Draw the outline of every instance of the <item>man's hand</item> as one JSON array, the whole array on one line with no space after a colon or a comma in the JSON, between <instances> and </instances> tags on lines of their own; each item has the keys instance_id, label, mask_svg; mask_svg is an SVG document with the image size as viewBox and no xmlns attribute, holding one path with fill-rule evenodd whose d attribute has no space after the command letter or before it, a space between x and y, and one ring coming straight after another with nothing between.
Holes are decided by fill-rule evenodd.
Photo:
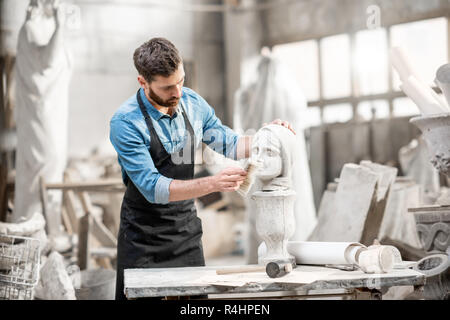
<instances>
[{"instance_id":1,"label":"man's hand","mask_svg":"<svg viewBox=\"0 0 450 320\"><path fill-rule=\"evenodd\" d=\"M281 125L287 128L293 132L295 135L296 133L288 121L284 121L279 119L276 119L269 123L270 124L274 124ZM265 123L262 125L265 126L269 124Z\"/></svg>"},{"instance_id":2,"label":"man's hand","mask_svg":"<svg viewBox=\"0 0 450 320\"><path fill-rule=\"evenodd\" d=\"M231 167L223 170L219 173L213 177L213 187L214 191L219 192L225 192L236 191L244 181L247 175L246 171L240 168Z\"/></svg>"},{"instance_id":3,"label":"man's hand","mask_svg":"<svg viewBox=\"0 0 450 320\"><path fill-rule=\"evenodd\" d=\"M223 170L219 173L217 175L194 179L188 180L172 180L169 187L169 201L178 201L196 198L215 192L225 192L236 191L245 179L247 174L244 169L231 167Z\"/></svg>"}]
</instances>

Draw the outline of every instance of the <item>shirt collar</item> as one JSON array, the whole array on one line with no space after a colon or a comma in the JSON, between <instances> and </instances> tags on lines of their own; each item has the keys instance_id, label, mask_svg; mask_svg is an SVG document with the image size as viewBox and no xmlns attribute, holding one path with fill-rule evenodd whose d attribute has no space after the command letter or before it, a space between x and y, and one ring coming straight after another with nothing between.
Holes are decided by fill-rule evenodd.
<instances>
[{"instance_id":1,"label":"shirt collar","mask_svg":"<svg viewBox=\"0 0 450 320\"><path fill-rule=\"evenodd\" d=\"M180 112L181 114L181 109L179 106L173 116L171 117L168 115L161 112L154 107L147 98L143 89L141 88L138 90L140 91L140 95L146 109L149 113L150 116L156 120L159 120L164 117L175 119Z\"/></svg>"}]
</instances>

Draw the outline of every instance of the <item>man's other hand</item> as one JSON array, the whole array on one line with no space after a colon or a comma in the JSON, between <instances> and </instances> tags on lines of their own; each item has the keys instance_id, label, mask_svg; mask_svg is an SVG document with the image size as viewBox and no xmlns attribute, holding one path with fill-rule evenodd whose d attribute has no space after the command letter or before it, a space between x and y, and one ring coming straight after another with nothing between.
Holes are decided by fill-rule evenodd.
<instances>
[{"instance_id":1,"label":"man's other hand","mask_svg":"<svg viewBox=\"0 0 450 320\"><path fill-rule=\"evenodd\" d=\"M281 125L287 128L293 132L295 135L296 133L289 122L287 121L279 120L281 119L276 119L269 123L270 124L274 124ZM265 126L269 124L265 123L262 125Z\"/></svg>"}]
</instances>

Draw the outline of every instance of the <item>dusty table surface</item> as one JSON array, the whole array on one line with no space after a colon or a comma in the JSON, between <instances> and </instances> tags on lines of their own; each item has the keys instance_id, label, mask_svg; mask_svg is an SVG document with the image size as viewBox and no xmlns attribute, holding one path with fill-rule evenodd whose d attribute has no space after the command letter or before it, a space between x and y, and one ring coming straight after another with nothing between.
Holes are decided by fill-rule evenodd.
<instances>
[{"instance_id":1,"label":"dusty table surface","mask_svg":"<svg viewBox=\"0 0 450 320\"><path fill-rule=\"evenodd\" d=\"M307 293L312 290L346 289L359 288L378 289L396 286L420 286L425 284L425 276L421 273L411 269L395 269L391 272L382 274L367 274L360 270L347 271L319 266L296 265L298 266L289 274L279 278L269 278L265 272L252 272L235 274L217 275L215 270L226 268L234 268L238 266L216 266L173 268L160 268L126 269L124 273L124 284L126 297L130 299L149 297L182 296L213 294L256 293L267 292L292 291Z\"/></svg>"}]
</instances>

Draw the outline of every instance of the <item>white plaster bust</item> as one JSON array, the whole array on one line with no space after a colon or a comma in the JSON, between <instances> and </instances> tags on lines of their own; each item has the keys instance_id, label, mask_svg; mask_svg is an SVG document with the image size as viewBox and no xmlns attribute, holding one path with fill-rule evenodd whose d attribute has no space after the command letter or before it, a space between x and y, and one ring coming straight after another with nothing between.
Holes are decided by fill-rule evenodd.
<instances>
[{"instance_id":1,"label":"white plaster bust","mask_svg":"<svg viewBox=\"0 0 450 320\"><path fill-rule=\"evenodd\" d=\"M280 125L271 124L263 127L253 136L251 160L260 163L255 173L257 189L252 195L257 210L256 229L259 235L264 241L268 249L265 255L258 257L258 264L265 264L272 261L283 261L291 263L295 266L295 258L287 250L287 242L295 232L296 220L294 214L294 204L296 192L292 189L292 173L295 161L294 157L296 145L295 135L288 129Z\"/></svg>"},{"instance_id":2,"label":"white plaster bust","mask_svg":"<svg viewBox=\"0 0 450 320\"><path fill-rule=\"evenodd\" d=\"M287 190L292 188L292 180L291 176L295 158L294 160L296 141L294 133L288 129L280 125L271 124L261 128L253 137L251 159L262 163L255 175L262 183L262 191L278 191Z\"/></svg>"}]
</instances>

